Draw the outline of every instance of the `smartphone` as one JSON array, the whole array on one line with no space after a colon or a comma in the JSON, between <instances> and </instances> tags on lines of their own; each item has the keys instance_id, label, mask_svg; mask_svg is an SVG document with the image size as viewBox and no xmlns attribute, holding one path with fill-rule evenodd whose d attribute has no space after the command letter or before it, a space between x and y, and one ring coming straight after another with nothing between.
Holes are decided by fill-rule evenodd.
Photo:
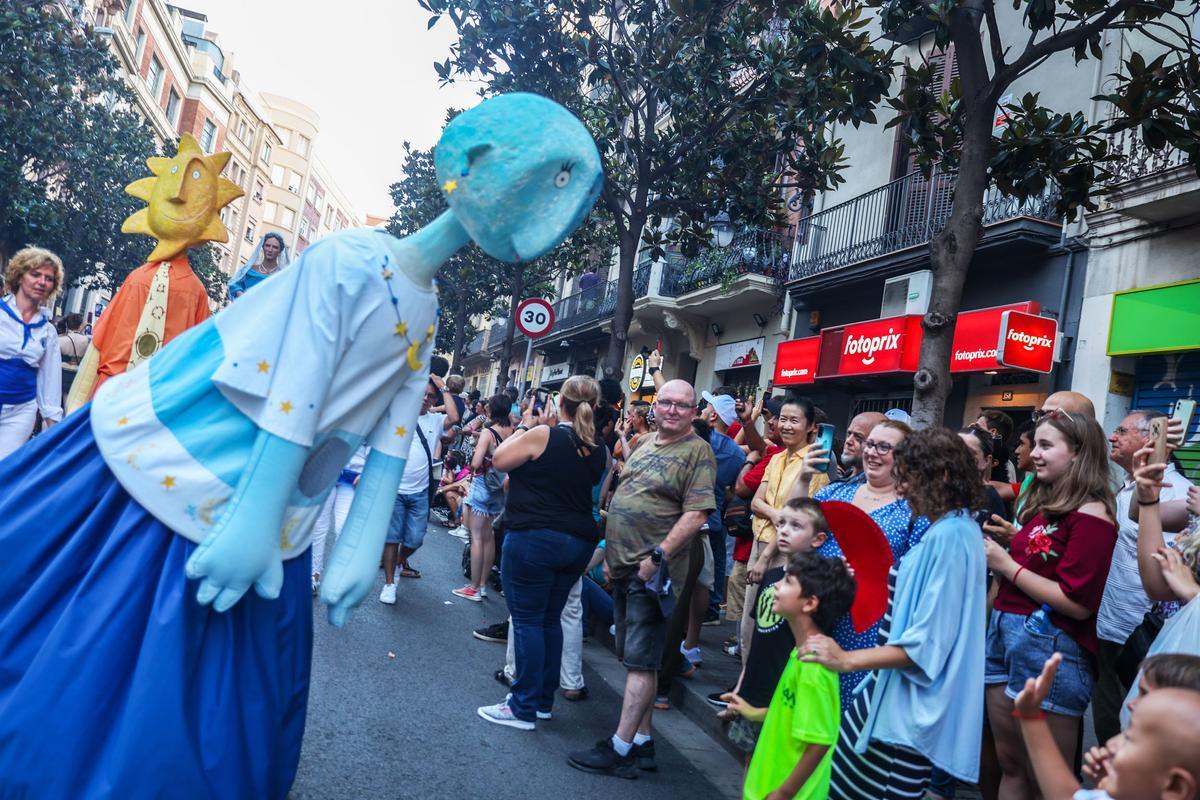
<instances>
[{"instance_id":1,"label":"smartphone","mask_svg":"<svg viewBox=\"0 0 1200 800\"><path fill-rule=\"evenodd\" d=\"M1178 399L1174 404L1172 409L1171 418L1180 420L1182 424L1183 437L1185 443L1187 440L1187 435L1191 425L1196 406L1196 401L1191 399Z\"/></svg>"},{"instance_id":2,"label":"smartphone","mask_svg":"<svg viewBox=\"0 0 1200 800\"><path fill-rule=\"evenodd\" d=\"M1150 442L1153 447L1152 463L1165 463L1167 460L1167 450L1168 422L1167 418L1163 417L1158 417L1150 420Z\"/></svg>"},{"instance_id":3,"label":"smartphone","mask_svg":"<svg viewBox=\"0 0 1200 800\"><path fill-rule=\"evenodd\" d=\"M823 423L818 426L817 435L814 445L820 449L827 451L829 462L826 468L826 472L830 477L835 479L838 477L837 456L833 451L835 430L832 424Z\"/></svg>"}]
</instances>

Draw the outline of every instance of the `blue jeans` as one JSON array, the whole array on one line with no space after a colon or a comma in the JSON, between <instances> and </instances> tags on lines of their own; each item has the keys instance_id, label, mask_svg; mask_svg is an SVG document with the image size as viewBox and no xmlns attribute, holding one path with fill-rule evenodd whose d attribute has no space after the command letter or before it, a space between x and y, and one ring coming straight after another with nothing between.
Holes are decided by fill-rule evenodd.
<instances>
[{"instance_id":1,"label":"blue jeans","mask_svg":"<svg viewBox=\"0 0 1200 800\"><path fill-rule=\"evenodd\" d=\"M386 539L387 544L399 544L414 551L421 547L426 533L429 514L428 494L423 491L415 494L398 494L393 509Z\"/></svg>"},{"instance_id":2,"label":"blue jeans","mask_svg":"<svg viewBox=\"0 0 1200 800\"><path fill-rule=\"evenodd\" d=\"M614 623L613 610L614 602L612 596L601 586L586 575L583 580L581 598L583 609L583 623L585 636L589 631L593 620L606 629Z\"/></svg>"},{"instance_id":3,"label":"blue jeans","mask_svg":"<svg viewBox=\"0 0 1200 800\"><path fill-rule=\"evenodd\" d=\"M727 576L726 544L727 534L722 526L716 530L709 530L708 534L713 554L714 581L713 588L710 594L709 613L720 618L720 606L724 599L725 580Z\"/></svg>"},{"instance_id":4,"label":"blue jeans","mask_svg":"<svg viewBox=\"0 0 1200 800\"><path fill-rule=\"evenodd\" d=\"M549 529L508 530L502 546L501 569L506 601L512 620L511 630L517 671L508 706L517 719L535 722L537 711L550 712L559 682L563 636L560 619L571 588L584 572L595 548L594 544L569 534Z\"/></svg>"}]
</instances>

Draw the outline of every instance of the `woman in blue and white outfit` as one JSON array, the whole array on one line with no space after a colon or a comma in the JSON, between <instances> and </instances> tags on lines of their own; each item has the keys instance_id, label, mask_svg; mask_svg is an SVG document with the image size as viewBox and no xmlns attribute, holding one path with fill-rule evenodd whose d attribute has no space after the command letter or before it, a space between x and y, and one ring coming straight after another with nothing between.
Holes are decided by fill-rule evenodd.
<instances>
[{"instance_id":1,"label":"woman in blue and white outfit","mask_svg":"<svg viewBox=\"0 0 1200 800\"><path fill-rule=\"evenodd\" d=\"M0 459L7 458L31 437L38 410L48 426L62 419L61 358L56 328L50 323L49 305L63 284L63 268L60 259L48 250L31 247L17 252L9 262L5 276L5 294L0 302Z\"/></svg>"},{"instance_id":2,"label":"woman in blue and white outfit","mask_svg":"<svg viewBox=\"0 0 1200 800\"><path fill-rule=\"evenodd\" d=\"M925 796L934 767L968 783L977 782L983 729L984 625L987 570L982 533L972 514L985 504L974 457L956 434L941 427L914 432L895 448L896 486L918 516L934 520L921 539L890 569L888 609L879 627L877 646L847 652L833 637L811 636L798 646L803 661L819 663L840 673L871 671L852 696L852 708L843 715L833 762L829 797L835 800L917 800Z\"/></svg>"},{"instance_id":3,"label":"woman in blue and white outfit","mask_svg":"<svg viewBox=\"0 0 1200 800\"><path fill-rule=\"evenodd\" d=\"M454 118L437 144L435 167L449 211L402 241L376 229L342 231L315 242L295 264L253 290L254 302L238 302L177 337L153 358L103 384L92 403L0 464L0 757L0 795L37 800L64 798L287 798L298 765L308 698L313 622L309 545L313 519L357 447L371 447L347 521L322 579L321 598L337 626L379 583L379 559L428 380L439 309L433 277L440 265L473 239L492 257L511 263L531 261L556 246L581 223L599 194L603 174L599 155L586 127L562 107L537 95L496 96Z\"/></svg>"},{"instance_id":4,"label":"woman in blue and white outfit","mask_svg":"<svg viewBox=\"0 0 1200 800\"><path fill-rule=\"evenodd\" d=\"M228 292L231 300L238 298L256 285L285 267L291 262L282 236L275 232L269 232L263 236L254 250L229 283Z\"/></svg>"}]
</instances>

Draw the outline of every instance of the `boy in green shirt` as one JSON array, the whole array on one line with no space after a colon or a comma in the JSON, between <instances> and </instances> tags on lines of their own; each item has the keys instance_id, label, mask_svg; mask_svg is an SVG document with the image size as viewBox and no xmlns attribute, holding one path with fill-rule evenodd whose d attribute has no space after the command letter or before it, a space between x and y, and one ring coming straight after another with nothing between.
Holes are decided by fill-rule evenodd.
<instances>
[{"instance_id":1,"label":"boy in green shirt","mask_svg":"<svg viewBox=\"0 0 1200 800\"><path fill-rule=\"evenodd\" d=\"M794 649L767 709L752 707L737 695L729 695L729 709L750 720L764 722L745 781L743 800L825 800L829 791L832 758L840 723L839 683L837 674L818 664L801 662ZM797 642L804 642L809 635L831 632L834 622L849 611L854 599L855 583L842 559L825 559L812 553L800 553L791 557L783 579L775 585L774 612L786 618Z\"/></svg>"}]
</instances>

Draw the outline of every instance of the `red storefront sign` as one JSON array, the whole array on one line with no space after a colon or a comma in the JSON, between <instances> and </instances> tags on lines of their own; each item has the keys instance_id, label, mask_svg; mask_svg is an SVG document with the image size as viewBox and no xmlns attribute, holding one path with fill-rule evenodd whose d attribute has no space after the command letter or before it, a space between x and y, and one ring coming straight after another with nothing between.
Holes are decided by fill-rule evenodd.
<instances>
[{"instance_id":1,"label":"red storefront sign","mask_svg":"<svg viewBox=\"0 0 1200 800\"><path fill-rule=\"evenodd\" d=\"M919 353L921 332L919 315L909 315L847 325L839 331L841 339L835 374L840 376L915 371Z\"/></svg>"},{"instance_id":2,"label":"red storefront sign","mask_svg":"<svg viewBox=\"0 0 1200 800\"><path fill-rule=\"evenodd\" d=\"M1035 314L1041 309L1038 303L1030 301L1024 303L1014 304L960 313L957 319L953 341L950 368L952 373L966 372L993 371L1002 368L997 358L997 344L1003 315L1007 310Z\"/></svg>"},{"instance_id":3,"label":"red storefront sign","mask_svg":"<svg viewBox=\"0 0 1200 800\"><path fill-rule=\"evenodd\" d=\"M775 361L774 383L777 387L810 383L815 381L820 352L820 335L780 343L777 349Z\"/></svg>"},{"instance_id":4,"label":"red storefront sign","mask_svg":"<svg viewBox=\"0 0 1200 800\"><path fill-rule=\"evenodd\" d=\"M997 361L1004 366L1030 371L1047 373L1052 371L1057 337L1057 319L1016 311L1007 311L1003 313L999 336Z\"/></svg>"}]
</instances>

